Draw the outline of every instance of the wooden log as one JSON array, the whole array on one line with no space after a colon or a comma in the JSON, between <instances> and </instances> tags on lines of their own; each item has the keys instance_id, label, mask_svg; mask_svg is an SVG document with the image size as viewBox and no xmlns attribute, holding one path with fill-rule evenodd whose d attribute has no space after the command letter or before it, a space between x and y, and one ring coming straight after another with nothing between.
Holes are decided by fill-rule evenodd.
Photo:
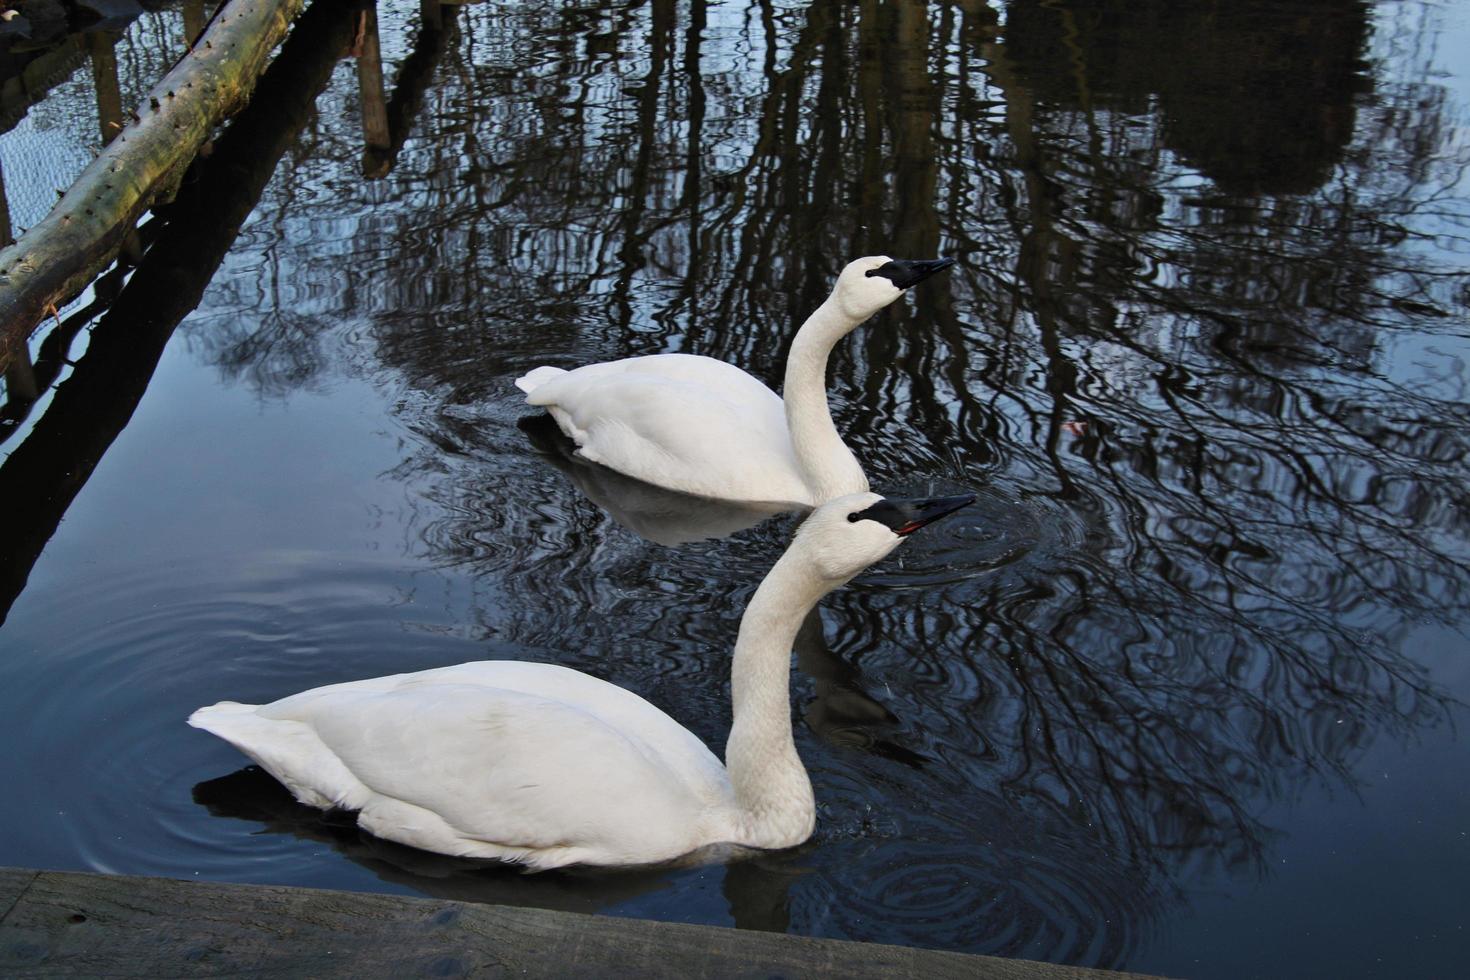
<instances>
[{"instance_id":1,"label":"wooden log","mask_svg":"<svg viewBox=\"0 0 1470 980\"><path fill-rule=\"evenodd\" d=\"M0 535L0 625L26 583L30 571L72 502L139 404L174 328L196 305L281 158L312 116L315 99L352 41L355 0L328 0L303 13L278 57L260 81L259 99L233 120L176 202L143 227L156 240L92 333L87 350L22 443L0 462L0 499L6 502L7 533ZM56 333L40 346L44 357Z\"/></svg>"},{"instance_id":2,"label":"wooden log","mask_svg":"<svg viewBox=\"0 0 1470 980\"><path fill-rule=\"evenodd\" d=\"M0 973L6 976L333 976L366 978L431 976L763 978L780 976L944 980L1120 980L1139 975L958 953L558 911L310 889L42 871L0 877L0 910L8 890L22 889L0 921Z\"/></svg>"},{"instance_id":3,"label":"wooden log","mask_svg":"<svg viewBox=\"0 0 1470 980\"><path fill-rule=\"evenodd\" d=\"M133 118L76 181L48 215L12 245L0 251L0 371L5 368L18 345L24 343L46 311L76 294L107 266L141 214L192 159L220 122L243 106L270 56L306 0L231 0L212 21L199 42L154 87Z\"/></svg>"}]
</instances>

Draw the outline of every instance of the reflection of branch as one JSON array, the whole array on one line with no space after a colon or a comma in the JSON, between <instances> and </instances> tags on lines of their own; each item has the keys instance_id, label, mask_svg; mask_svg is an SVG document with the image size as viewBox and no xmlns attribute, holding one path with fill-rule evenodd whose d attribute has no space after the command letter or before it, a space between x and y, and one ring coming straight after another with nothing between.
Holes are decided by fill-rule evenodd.
<instances>
[{"instance_id":1,"label":"reflection of branch","mask_svg":"<svg viewBox=\"0 0 1470 980\"><path fill-rule=\"evenodd\" d=\"M20 390L7 379L7 398L0 410L0 444L17 432L41 394L54 383L69 362L70 348L76 337L91 321L107 309L131 270L130 266L119 263L93 283L93 300L85 306L72 312L45 336L39 347L26 390ZM160 222L150 221L139 227L140 241L151 241ZM19 350L21 358L29 352Z\"/></svg>"},{"instance_id":2,"label":"reflection of branch","mask_svg":"<svg viewBox=\"0 0 1470 980\"><path fill-rule=\"evenodd\" d=\"M643 229L643 217L648 204L650 181L657 141L656 136L660 91L669 57L675 11L674 0L651 0L651 28L647 44L649 67L638 88L635 133L636 146L631 165L631 174L626 189L620 188L616 195L619 210L617 238L622 244L618 251L618 276L611 300L618 310L618 322L626 332L634 317L629 295L634 279L646 263L644 248L651 231Z\"/></svg>"},{"instance_id":3,"label":"reflection of branch","mask_svg":"<svg viewBox=\"0 0 1470 980\"><path fill-rule=\"evenodd\" d=\"M0 498L9 501L0 570L0 622L23 587L32 567L69 506L141 400L165 346L179 321L197 305L204 289L258 198L278 159L310 115L316 94L324 87L347 44L349 8L317 3L302 17L271 68L262 77L251 105L235 119L192 185L187 183L166 215L167 226L93 332L88 349L23 443L0 466Z\"/></svg>"}]
</instances>

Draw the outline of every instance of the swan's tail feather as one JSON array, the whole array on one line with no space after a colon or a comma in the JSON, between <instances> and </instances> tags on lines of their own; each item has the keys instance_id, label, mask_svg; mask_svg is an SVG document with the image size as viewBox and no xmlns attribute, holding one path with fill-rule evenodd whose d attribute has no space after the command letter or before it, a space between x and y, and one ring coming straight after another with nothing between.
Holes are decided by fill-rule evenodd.
<instances>
[{"instance_id":1,"label":"swan's tail feather","mask_svg":"<svg viewBox=\"0 0 1470 980\"><path fill-rule=\"evenodd\" d=\"M258 713L259 705L225 701L195 710L187 719L189 725L220 737L251 757L265 768L270 769L270 765L262 761L257 750L261 744L269 744L275 729L281 728L281 724L261 718Z\"/></svg>"},{"instance_id":2,"label":"swan's tail feather","mask_svg":"<svg viewBox=\"0 0 1470 980\"><path fill-rule=\"evenodd\" d=\"M257 711L262 706L225 701L196 710L188 717L188 724L218 736L239 750L281 782L303 804L323 809L337 807L358 810L371 794L305 723L264 718Z\"/></svg>"},{"instance_id":3,"label":"swan's tail feather","mask_svg":"<svg viewBox=\"0 0 1470 980\"><path fill-rule=\"evenodd\" d=\"M534 369L516 380L515 385L521 390L529 394L553 378L566 373L565 369L549 366L542 366Z\"/></svg>"},{"instance_id":4,"label":"swan's tail feather","mask_svg":"<svg viewBox=\"0 0 1470 980\"><path fill-rule=\"evenodd\" d=\"M188 722L191 726L213 732L212 718L254 714L260 706L227 701L224 701L198 709L189 716Z\"/></svg>"}]
</instances>

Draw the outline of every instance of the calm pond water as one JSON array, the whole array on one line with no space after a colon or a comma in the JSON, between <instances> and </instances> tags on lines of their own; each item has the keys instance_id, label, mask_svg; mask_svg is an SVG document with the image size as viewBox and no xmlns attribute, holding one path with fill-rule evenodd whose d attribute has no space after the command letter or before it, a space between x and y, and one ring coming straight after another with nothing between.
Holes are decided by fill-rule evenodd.
<instances>
[{"instance_id":1,"label":"calm pond water","mask_svg":"<svg viewBox=\"0 0 1470 980\"><path fill-rule=\"evenodd\" d=\"M364 153L351 15L311 11L257 95L149 231L150 256L72 342L62 384L0 428L0 486L9 526L0 550L0 864L389 891L926 946L1198 977L1458 976L1470 954L1470 716L1470 368L1470 11L1462 3L1312 1L593 2L446 7L443 31L423 30L415 4L379 10L392 146ZM728 728L726 674L740 609L789 536L793 517L746 522L649 496L574 459L510 384L525 369L672 350L717 355L777 385L789 337L849 258L876 253L960 261L843 342L830 384L837 423L881 491L978 493L981 500L825 602L802 633L792 672L798 739L820 806L809 845L724 867L524 875L394 848L297 805L225 743L184 726L191 709L221 699L268 700L317 684L485 658L555 660L637 691L718 747ZM82 70L0 142L14 221L77 173L97 139L89 72ZM135 99L177 53L178 12L143 17L118 45L123 92ZM41 331L31 345L39 369L57 359Z\"/></svg>"}]
</instances>

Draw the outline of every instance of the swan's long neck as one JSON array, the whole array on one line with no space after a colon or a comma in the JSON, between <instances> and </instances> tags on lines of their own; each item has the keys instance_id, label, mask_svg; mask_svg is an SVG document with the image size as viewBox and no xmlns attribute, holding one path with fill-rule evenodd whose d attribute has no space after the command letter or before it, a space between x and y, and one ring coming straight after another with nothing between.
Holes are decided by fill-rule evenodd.
<instances>
[{"instance_id":1,"label":"swan's long neck","mask_svg":"<svg viewBox=\"0 0 1470 980\"><path fill-rule=\"evenodd\" d=\"M790 705L790 659L795 637L805 617L833 584L814 579L789 552L779 560L755 592L741 621L732 664L733 723L726 747L726 762L739 811L740 843L768 849L793 846L809 838L815 822L814 798L809 778L794 746Z\"/></svg>"},{"instance_id":2,"label":"swan's long neck","mask_svg":"<svg viewBox=\"0 0 1470 980\"><path fill-rule=\"evenodd\" d=\"M849 493L868 491L869 484L859 464L838 433L830 414L826 388L826 371L829 354L837 342L861 323L845 314L830 297L805 322L794 339L787 360L783 390L783 398L788 428L798 464L815 504Z\"/></svg>"}]
</instances>

